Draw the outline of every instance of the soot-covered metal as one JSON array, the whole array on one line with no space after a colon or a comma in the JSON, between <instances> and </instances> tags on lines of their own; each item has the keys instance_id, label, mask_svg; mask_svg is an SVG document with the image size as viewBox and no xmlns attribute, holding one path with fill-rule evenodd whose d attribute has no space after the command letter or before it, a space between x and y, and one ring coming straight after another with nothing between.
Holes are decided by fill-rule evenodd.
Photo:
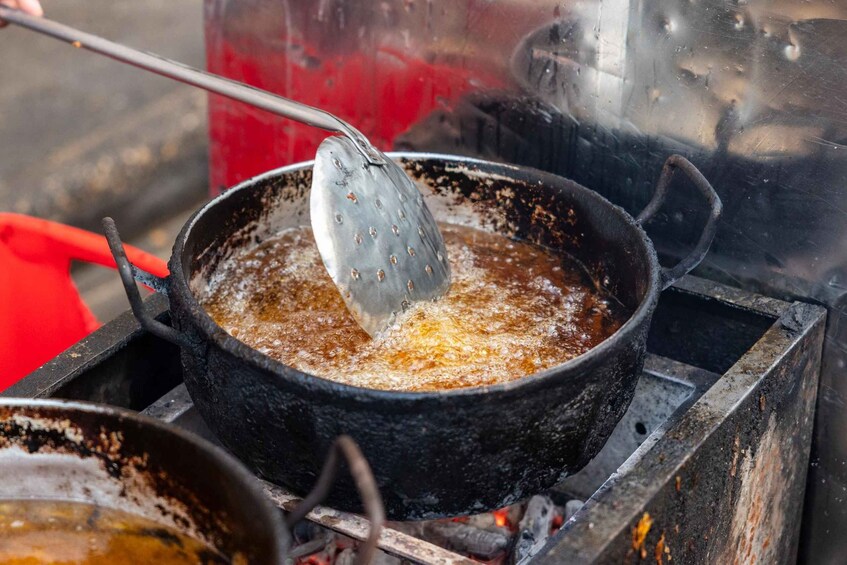
<instances>
[{"instance_id":1,"label":"soot-covered metal","mask_svg":"<svg viewBox=\"0 0 847 565\"><path fill-rule=\"evenodd\" d=\"M186 385L197 406L221 442L264 477L305 492L315 480L331 441L340 434L352 435L370 462L383 494L388 516L394 519L430 518L471 513L507 505L548 487L584 466L601 448L630 403L644 358L647 330L662 286L673 281L661 273L652 245L636 220L594 193L566 179L536 171L459 158L408 155L400 157L424 191L433 214L440 221L475 224L521 236L571 254L587 266L595 280L603 281L634 313L618 332L589 352L558 367L502 385L433 393L403 393L356 388L308 375L274 361L225 333L202 308L197 297L213 272L199 257L224 257L243 244L288 227L306 224L306 206L292 195L306 196L298 181L308 164L269 173L235 188L203 207L188 223L177 238L171 262L168 290L174 326L180 331ZM343 509L357 508L358 496L349 480L339 480L329 502ZM127 292L137 292L124 267ZM162 327L160 335L173 340L173 330ZM132 307L144 318L138 299ZM145 322L153 332L158 326Z\"/></svg>"},{"instance_id":2,"label":"soot-covered metal","mask_svg":"<svg viewBox=\"0 0 847 565\"><path fill-rule=\"evenodd\" d=\"M194 436L124 410L79 402L13 399L0 402L0 468L5 479L0 487L0 500L31 499L79 502L127 511L171 527L207 543L222 555L251 562L273 564L280 563L290 540L278 513L263 496L254 479L233 459L218 449Z\"/></svg>"}]
</instances>

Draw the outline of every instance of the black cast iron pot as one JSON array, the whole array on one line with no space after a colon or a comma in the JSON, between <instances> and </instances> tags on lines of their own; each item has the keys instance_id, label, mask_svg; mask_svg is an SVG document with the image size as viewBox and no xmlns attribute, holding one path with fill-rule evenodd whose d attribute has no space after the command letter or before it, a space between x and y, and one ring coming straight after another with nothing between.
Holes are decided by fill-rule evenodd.
<instances>
[{"instance_id":1,"label":"black cast iron pot","mask_svg":"<svg viewBox=\"0 0 847 565\"><path fill-rule=\"evenodd\" d=\"M274 565L283 565L290 539L280 512L263 493L256 478L234 458L210 443L189 433L140 415L108 406L71 401L16 399L5 399L0 405L0 502L32 499L82 503L120 510L149 519L203 541L233 562Z\"/></svg>"},{"instance_id":2,"label":"black cast iron pot","mask_svg":"<svg viewBox=\"0 0 847 565\"><path fill-rule=\"evenodd\" d=\"M303 493L314 483L332 439L341 433L353 436L371 464L391 519L421 519L478 512L503 506L548 488L589 462L601 448L630 403L644 359L647 332L660 292L699 263L712 241L722 204L709 184L691 164L680 156L669 157L653 199L637 220L593 192L569 180L535 170L456 157L421 154L395 154L396 158L423 191L436 220L474 226L531 241L578 258L633 314L614 335L590 351L559 366L505 384L441 392L404 393L357 388L309 375L277 362L227 334L203 309L196 298L223 259L285 228L309 224L310 162L273 171L236 186L198 210L178 235L169 265L171 274L167 281L138 278L168 293L174 328L162 325L145 314L127 264L120 270L136 313L145 328L182 346L185 383L202 416L222 442L263 477ZM712 213L693 252L672 269L661 269L652 244L639 224L650 219L663 202L671 176L676 169L683 170L708 201ZM352 481L338 483L328 503L343 509L357 509L358 499ZM120 252L116 231L111 236L114 250Z\"/></svg>"}]
</instances>

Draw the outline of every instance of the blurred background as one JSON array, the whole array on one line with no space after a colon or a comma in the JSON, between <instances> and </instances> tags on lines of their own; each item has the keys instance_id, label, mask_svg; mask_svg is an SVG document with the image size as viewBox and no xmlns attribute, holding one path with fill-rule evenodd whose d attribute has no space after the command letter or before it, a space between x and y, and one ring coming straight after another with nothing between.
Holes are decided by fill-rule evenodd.
<instances>
[{"instance_id":1,"label":"blurred background","mask_svg":"<svg viewBox=\"0 0 847 565\"><path fill-rule=\"evenodd\" d=\"M208 155L206 97L205 93L69 46L52 39L10 26L0 31L0 211L28 214L100 232L100 218L112 214L128 241L167 259L175 232L208 193ZM98 35L203 68L203 0L45 0L41 3L49 17ZM87 303L101 320L107 320L128 307L113 272L96 267L75 268L75 278Z\"/></svg>"}]
</instances>

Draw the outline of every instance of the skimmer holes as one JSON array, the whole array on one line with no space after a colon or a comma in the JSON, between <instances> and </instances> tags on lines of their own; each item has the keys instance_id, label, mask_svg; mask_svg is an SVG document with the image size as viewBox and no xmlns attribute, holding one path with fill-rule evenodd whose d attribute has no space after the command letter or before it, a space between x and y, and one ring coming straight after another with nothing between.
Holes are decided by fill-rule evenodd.
<instances>
[{"instance_id":1,"label":"skimmer holes","mask_svg":"<svg viewBox=\"0 0 847 565\"><path fill-rule=\"evenodd\" d=\"M349 200L354 203L354 204L358 202L358 200L356 196L353 192L349 192L346 197Z\"/></svg>"},{"instance_id":2,"label":"skimmer holes","mask_svg":"<svg viewBox=\"0 0 847 565\"><path fill-rule=\"evenodd\" d=\"M431 276L433 274L433 270L431 266L432 265L427 264L425 267L425 272L429 275Z\"/></svg>"},{"instance_id":3,"label":"skimmer holes","mask_svg":"<svg viewBox=\"0 0 847 565\"><path fill-rule=\"evenodd\" d=\"M351 271L351 276L354 280L358 280L360 278L360 274L358 270L354 268L352 268Z\"/></svg>"},{"instance_id":4,"label":"skimmer holes","mask_svg":"<svg viewBox=\"0 0 847 565\"><path fill-rule=\"evenodd\" d=\"M412 280L408 280L407 285L408 290L411 292L414 290L414 284Z\"/></svg>"},{"instance_id":5,"label":"skimmer holes","mask_svg":"<svg viewBox=\"0 0 847 565\"><path fill-rule=\"evenodd\" d=\"M377 234L377 231L375 227L371 226L369 229L369 234L372 236L370 237L376 238Z\"/></svg>"},{"instance_id":6,"label":"skimmer holes","mask_svg":"<svg viewBox=\"0 0 847 565\"><path fill-rule=\"evenodd\" d=\"M354 234L354 242L358 245L362 244L363 238L362 234L357 232L358 233Z\"/></svg>"},{"instance_id":7,"label":"skimmer holes","mask_svg":"<svg viewBox=\"0 0 847 565\"><path fill-rule=\"evenodd\" d=\"M385 273L384 270L381 269L377 271L377 278L379 282L382 282L383 281L385 277Z\"/></svg>"},{"instance_id":8,"label":"skimmer holes","mask_svg":"<svg viewBox=\"0 0 847 565\"><path fill-rule=\"evenodd\" d=\"M398 261L397 257L395 255L391 255L389 259L389 260L392 265L396 265Z\"/></svg>"},{"instance_id":9,"label":"skimmer holes","mask_svg":"<svg viewBox=\"0 0 847 565\"><path fill-rule=\"evenodd\" d=\"M377 209L382 209L382 202L378 199L375 200L375 205Z\"/></svg>"},{"instance_id":10,"label":"skimmer holes","mask_svg":"<svg viewBox=\"0 0 847 565\"><path fill-rule=\"evenodd\" d=\"M341 214L340 213L336 213L338 214L335 214L335 220L338 224L342 224L343 222L343 218Z\"/></svg>"},{"instance_id":11,"label":"skimmer holes","mask_svg":"<svg viewBox=\"0 0 847 565\"><path fill-rule=\"evenodd\" d=\"M397 225L393 225L392 224L391 229L395 236L399 236L399 228Z\"/></svg>"},{"instance_id":12,"label":"skimmer holes","mask_svg":"<svg viewBox=\"0 0 847 565\"><path fill-rule=\"evenodd\" d=\"M410 245L407 249L408 254L412 257L415 257L415 250Z\"/></svg>"}]
</instances>

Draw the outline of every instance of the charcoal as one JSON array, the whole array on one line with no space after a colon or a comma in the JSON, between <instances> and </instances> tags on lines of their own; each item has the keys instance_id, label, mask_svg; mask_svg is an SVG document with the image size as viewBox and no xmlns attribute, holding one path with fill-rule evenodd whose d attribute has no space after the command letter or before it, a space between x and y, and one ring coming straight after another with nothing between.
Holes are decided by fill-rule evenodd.
<instances>
[{"instance_id":1,"label":"charcoal","mask_svg":"<svg viewBox=\"0 0 847 565\"><path fill-rule=\"evenodd\" d=\"M520 503L509 506L507 510L507 519L509 524L518 524L521 519L525 513L526 503Z\"/></svg>"},{"instance_id":2,"label":"charcoal","mask_svg":"<svg viewBox=\"0 0 847 565\"><path fill-rule=\"evenodd\" d=\"M489 512L482 514L474 515L468 517L467 524L480 529L491 529L496 527L496 519L493 512Z\"/></svg>"},{"instance_id":3,"label":"charcoal","mask_svg":"<svg viewBox=\"0 0 847 565\"><path fill-rule=\"evenodd\" d=\"M303 520L294 525L292 532L295 541L301 544L325 535L325 528L313 522L307 520Z\"/></svg>"},{"instance_id":4,"label":"charcoal","mask_svg":"<svg viewBox=\"0 0 847 565\"><path fill-rule=\"evenodd\" d=\"M356 559L356 552L352 548L348 548L343 550L336 556L335 561L335 565L353 565Z\"/></svg>"},{"instance_id":5,"label":"charcoal","mask_svg":"<svg viewBox=\"0 0 847 565\"><path fill-rule=\"evenodd\" d=\"M548 497L541 495L535 495L528 503L524 515L520 522L518 535L512 555L512 562L516 565L522 565L528 562L544 545L549 537L553 520L556 514L554 502Z\"/></svg>"},{"instance_id":6,"label":"charcoal","mask_svg":"<svg viewBox=\"0 0 847 565\"><path fill-rule=\"evenodd\" d=\"M504 551L509 546L509 537L501 531L491 531L478 528L464 523L448 521L435 521L427 524L427 533L454 551L467 553L487 560L495 557Z\"/></svg>"},{"instance_id":7,"label":"charcoal","mask_svg":"<svg viewBox=\"0 0 847 565\"><path fill-rule=\"evenodd\" d=\"M583 506L584 502L580 500L573 499L568 501L565 506L565 512L564 517L566 521L570 520L577 511Z\"/></svg>"},{"instance_id":8,"label":"charcoal","mask_svg":"<svg viewBox=\"0 0 847 565\"><path fill-rule=\"evenodd\" d=\"M293 548L289 551L288 556L290 559L294 559L311 555L324 550L330 541L330 536L321 536L323 537L318 537Z\"/></svg>"}]
</instances>

